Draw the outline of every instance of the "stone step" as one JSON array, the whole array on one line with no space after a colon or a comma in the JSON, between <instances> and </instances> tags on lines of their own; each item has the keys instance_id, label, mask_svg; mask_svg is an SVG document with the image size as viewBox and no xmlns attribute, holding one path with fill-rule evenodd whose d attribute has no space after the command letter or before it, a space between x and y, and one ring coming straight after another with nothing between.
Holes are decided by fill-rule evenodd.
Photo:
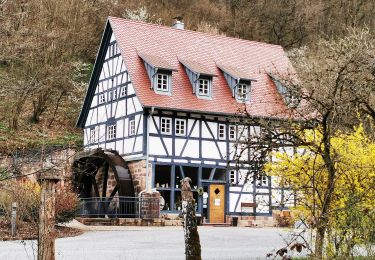
<instances>
[{"instance_id":1,"label":"stone step","mask_svg":"<svg viewBox=\"0 0 375 260\"><path fill-rule=\"evenodd\" d=\"M100 225L107 226L115 225L117 224L117 220L116 219L102 218L77 218L77 221L81 222L82 224L96 226L102 226Z\"/></svg>"},{"instance_id":2,"label":"stone step","mask_svg":"<svg viewBox=\"0 0 375 260\"><path fill-rule=\"evenodd\" d=\"M202 226L207 226L222 227L228 227L232 225L229 223L202 223Z\"/></svg>"},{"instance_id":3,"label":"stone step","mask_svg":"<svg viewBox=\"0 0 375 260\"><path fill-rule=\"evenodd\" d=\"M159 218L146 219L128 218L79 218L75 219L85 225L92 226L163 226L166 224Z\"/></svg>"}]
</instances>

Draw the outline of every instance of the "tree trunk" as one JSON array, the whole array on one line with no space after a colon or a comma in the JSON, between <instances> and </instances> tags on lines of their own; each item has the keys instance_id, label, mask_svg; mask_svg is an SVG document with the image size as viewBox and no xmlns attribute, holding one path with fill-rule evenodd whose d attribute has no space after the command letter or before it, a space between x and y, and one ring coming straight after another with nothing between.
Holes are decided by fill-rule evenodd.
<instances>
[{"instance_id":1,"label":"tree trunk","mask_svg":"<svg viewBox=\"0 0 375 260\"><path fill-rule=\"evenodd\" d=\"M323 201L322 210L317 223L317 231L315 242L315 259L322 259L323 257L324 242L325 234L328 224L329 220L329 216L332 198L335 190L335 184L336 170L332 159L331 148L331 131L328 124L328 119L330 115L330 112L323 117L323 141L324 149L322 152L322 157L326 168L328 173L328 180L325 195L324 193Z\"/></svg>"},{"instance_id":2,"label":"tree trunk","mask_svg":"<svg viewBox=\"0 0 375 260\"><path fill-rule=\"evenodd\" d=\"M47 106L46 104L47 104L50 94L49 91L48 93L44 93L39 95L37 99L38 100L33 100L33 113L31 119L31 120L33 123L37 123L40 121L40 117L45 110L46 110Z\"/></svg>"},{"instance_id":3,"label":"tree trunk","mask_svg":"<svg viewBox=\"0 0 375 260\"><path fill-rule=\"evenodd\" d=\"M182 202L182 212L184 221L183 225L184 229L185 245L185 250L186 260L201 260L201 250L199 234L197 229L197 225L195 213L195 203L194 199Z\"/></svg>"},{"instance_id":4,"label":"tree trunk","mask_svg":"<svg viewBox=\"0 0 375 260\"><path fill-rule=\"evenodd\" d=\"M185 252L186 260L201 260L201 250L199 234L197 229L197 225L195 211L195 203L189 182L192 181L187 176L182 182L182 208L183 224L185 243Z\"/></svg>"},{"instance_id":5,"label":"tree trunk","mask_svg":"<svg viewBox=\"0 0 375 260\"><path fill-rule=\"evenodd\" d=\"M323 250L325 234L325 227L318 227L317 230L315 241L315 259L323 259Z\"/></svg>"},{"instance_id":6,"label":"tree trunk","mask_svg":"<svg viewBox=\"0 0 375 260\"><path fill-rule=\"evenodd\" d=\"M59 180L54 177L40 177L39 180L41 187L41 199L39 211L38 239L38 260L55 260L55 239L56 235L55 228L55 188L57 180Z\"/></svg>"}]
</instances>

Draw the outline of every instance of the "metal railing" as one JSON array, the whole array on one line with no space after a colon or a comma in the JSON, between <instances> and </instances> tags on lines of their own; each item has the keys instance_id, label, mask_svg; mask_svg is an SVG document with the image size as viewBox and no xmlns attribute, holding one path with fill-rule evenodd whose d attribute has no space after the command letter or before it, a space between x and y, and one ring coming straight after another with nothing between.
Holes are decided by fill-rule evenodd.
<instances>
[{"instance_id":1,"label":"metal railing","mask_svg":"<svg viewBox=\"0 0 375 260\"><path fill-rule=\"evenodd\" d=\"M151 213L152 217L159 217L159 198L128 197L115 197L109 198L93 197L88 198L80 198L80 206L78 216L85 217L108 218L143 218L150 217Z\"/></svg>"}]
</instances>

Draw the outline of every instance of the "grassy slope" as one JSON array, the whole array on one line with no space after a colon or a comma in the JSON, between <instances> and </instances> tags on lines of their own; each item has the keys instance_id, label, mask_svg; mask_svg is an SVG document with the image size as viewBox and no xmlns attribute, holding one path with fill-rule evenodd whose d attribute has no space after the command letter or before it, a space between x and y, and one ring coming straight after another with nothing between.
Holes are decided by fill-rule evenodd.
<instances>
[{"instance_id":1,"label":"grassy slope","mask_svg":"<svg viewBox=\"0 0 375 260\"><path fill-rule=\"evenodd\" d=\"M48 129L44 129L40 125L34 124L29 124L19 128L22 130L14 131L10 131L4 123L0 123L0 153L10 153L17 149L21 149L36 148L44 146L66 145L75 146L82 146L83 142L83 136L82 132L78 129L67 129L62 126L57 126L53 128Z\"/></svg>"}]
</instances>

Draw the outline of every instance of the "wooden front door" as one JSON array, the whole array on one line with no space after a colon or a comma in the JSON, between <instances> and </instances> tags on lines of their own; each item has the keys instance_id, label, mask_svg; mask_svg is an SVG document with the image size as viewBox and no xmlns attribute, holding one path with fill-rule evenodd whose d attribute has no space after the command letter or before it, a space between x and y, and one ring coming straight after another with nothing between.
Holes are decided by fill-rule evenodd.
<instances>
[{"instance_id":1,"label":"wooden front door","mask_svg":"<svg viewBox=\"0 0 375 260\"><path fill-rule=\"evenodd\" d=\"M209 219L210 223L225 223L225 185L223 184L211 184L209 190Z\"/></svg>"}]
</instances>

